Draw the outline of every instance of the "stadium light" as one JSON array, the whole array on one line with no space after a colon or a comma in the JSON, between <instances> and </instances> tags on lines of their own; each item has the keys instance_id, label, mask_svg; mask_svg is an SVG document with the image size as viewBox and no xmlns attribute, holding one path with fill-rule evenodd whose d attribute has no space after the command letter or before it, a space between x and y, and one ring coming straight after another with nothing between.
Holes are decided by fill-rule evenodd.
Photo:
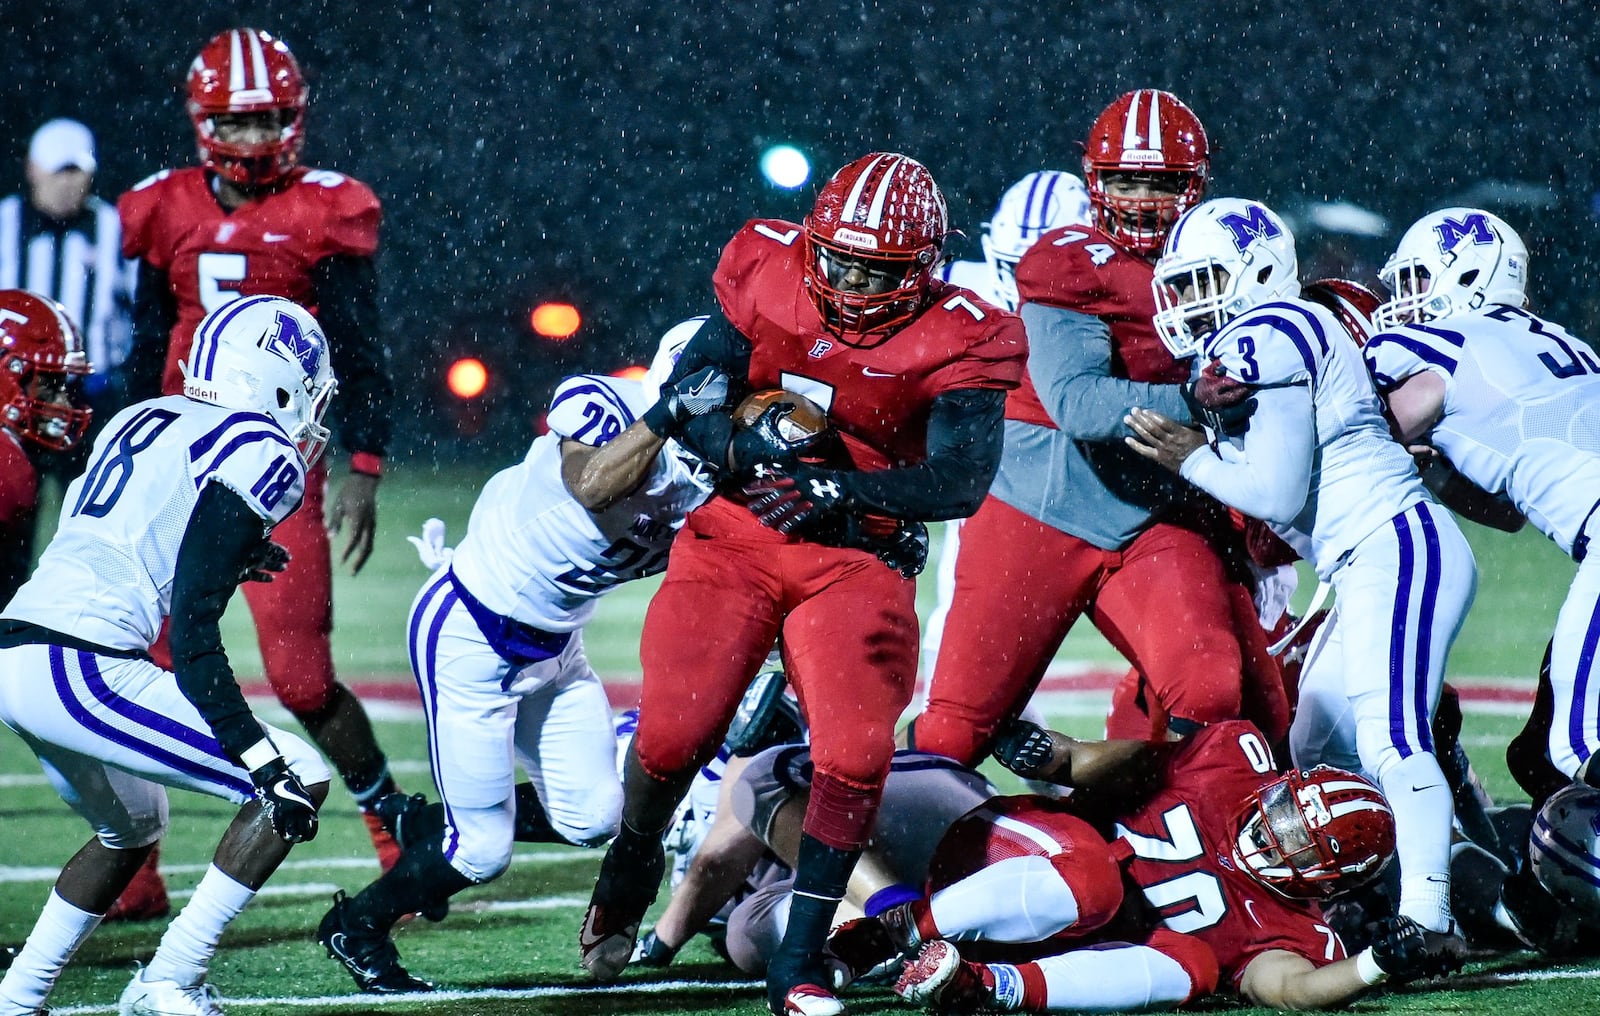
<instances>
[{"instance_id":1,"label":"stadium light","mask_svg":"<svg viewBox=\"0 0 1600 1016\"><path fill-rule=\"evenodd\" d=\"M581 316L577 308L571 304L554 302L545 302L534 308L530 319L533 330L542 337L558 340L568 339L577 332L582 322Z\"/></svg>"},{"instance_id":2,"label":"stadium light","mask_svg":"<svg viewBox=\"0 0 1600 1016\"><path fill-rule=\"evenodd\" d=\"M453 362L447 370L447 385L452 394L464 400L474 399L482 395L487 387L489 376L487 368L482 361L471 357L464 357Z\"/></svg>"},{"instance_id":3,"label":"stadium light","mask_svg":"<svg viewBox=\"0 0 1600 1016\"><path fill-rule=\"evenodd\" d=\"M795 190L805 185L809 179L811 171L809 159L799 148L788 144L780 144L768 148L762 155L760 161L760 171L771 185L788 190Z\"/></svg>"}]
</instances>

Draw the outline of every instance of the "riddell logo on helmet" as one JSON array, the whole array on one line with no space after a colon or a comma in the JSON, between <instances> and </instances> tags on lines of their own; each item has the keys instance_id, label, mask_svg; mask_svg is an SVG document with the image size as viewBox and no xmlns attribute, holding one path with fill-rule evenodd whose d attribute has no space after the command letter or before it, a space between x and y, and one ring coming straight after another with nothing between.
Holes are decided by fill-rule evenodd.
<instances>
[{"instance_id":1,"label":"riddell logo on helmet","mask_svg":"<svg viewBox=\"0 0 1600 1016\"><path fill-rule=\"evenodd\" d=\"M1142 148L1138 149L1125 149L1122 154L1121 161L1139 163L1155 163L1160 164L1165 162L1165 156L1159 149Z\"/></svg>"},{"instance_id":2,"label":"riddell logo on helmet","mask_svg":"<svg viewBox=\"0 0 1600 1016\"><path fill-rule=\"evenodd\" d=\"M833 238L834 242L870 249L878 249L878 237L872 233L860 232L847 228L840 228L834 232Z\"/></svg>"}]
</instances>

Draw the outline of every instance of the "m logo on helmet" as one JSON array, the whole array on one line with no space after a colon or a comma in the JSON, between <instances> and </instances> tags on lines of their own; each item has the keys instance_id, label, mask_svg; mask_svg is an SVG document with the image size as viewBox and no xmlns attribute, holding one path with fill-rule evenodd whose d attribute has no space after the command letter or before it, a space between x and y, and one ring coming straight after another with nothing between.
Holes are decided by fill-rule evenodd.
<instances>
[{"instance_id":1,"label":"m logo on helmet","mask_svg":"<svg viewBox=\"0 0 1600 1016\"><path fill-rule=\"evenodd\" d=\"M277 321L277 329L270 342L280 344L299 362L308 377L315 376L323 353L323 344L318 336L304 334L299 322L291 315L280 312L276 315Z\"/></svg>"},{"instance_id":2,"label":"m logo on helmet","mask_svg":"<svg viewBox=\"0 0 1600 1016\"><path fill-rule=\"evenodd\" d=\"M1470 214L1460 221L1447 217L1435 226L1440 253L1444 254L1453 250L1465 239L1470 239L1474 245L1486 245L1495 243L1495 235L1485 216L1481 214Z\"/></svg>"},{"instance_id":3,"label":"m logo on helmet","mask_svg":"<svg viewBox=\"0 0 1600 1016\"><path fill-rule=\"evenodd\" d=\"M1218 224L1229 231L1238 252L1242 253L1255 241L1272 239L1282 235L1282 230L1272 220L1262 206L1250 205L1247 211L1231 213L1219 217Z\"/></svg>"}]
</instances>

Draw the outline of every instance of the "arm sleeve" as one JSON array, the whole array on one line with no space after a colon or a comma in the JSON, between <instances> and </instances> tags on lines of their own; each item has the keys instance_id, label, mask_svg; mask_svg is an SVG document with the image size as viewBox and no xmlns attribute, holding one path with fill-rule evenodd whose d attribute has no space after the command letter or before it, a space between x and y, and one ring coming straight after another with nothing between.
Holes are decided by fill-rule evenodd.
<instances>
[{"instance_id":1,"label":"arm sleeve","mask_svg":"<svg viewBox=\"0 0 1600 1016\"><path fill-rule=\"evenodd\" d=\"M1308 496L1315 448L1315 412L1309 387L1301 383L1287 386L1257 389L1258 407L1245 434L1242 452L1234 451L1232 445L1224 444L1220 455L1205 448L1198 449L1183 462L1180 475L1224 503L1264 521L1287 525L1298 515Z\"/></svg>"},{"instance_id":2,"label":"arm sleeve","mask_svg":"<svg viewBox=\"0 0 1600 1016\"><path fill-rule=\"evenodd\" d=\"M266 538L267 524L240 496L224 484L212 482L202 491L179 547L173 585L170 622L170 643L174 670L179 687L209 725L225 752L237 761L243 751L265 736L238 687L221 641L220 620L246 564Z\"/></svg>"},{"instance_id":3,"label":"arm sleeve","mask_svg":"<svg viewBox=\"0 0 1600 1016\"><path fill-rule=\"evenodd\" d=\"M167 273L140 258L138 264L132 315L132 334L130 350L124 366L129 402L135 402L160 396L171 331L177 321L177 304L171 290Z\"/></svg>"},{"instance_id":4,"label":"arm sleeve","mask_svg":"<svg viewBox=\"0 0 1600 1016\"><path fill-rule=\"evenodd\" d=\"M1020 308L1029 341L1028 371L1043 406L1057 427L1070 438L1093 441L1119 441L1129 433L1123 419L1134 406L1152 409L1180 422L1192 422L1192 417L1182 397L1181 386L1145 383L1112 377L1110 334L1105 322L1094 316L1039 303L1026 303Z\"/></svg>"},{"instance_id":5,"label":"arm sleeve","mask_svg":"<svg viewBox=\"0 0 1600 1016\"><path fill-rule=\"evenodd\" d=\"M964 388L943 392L933 399L928 426L926 460L912 466L885 470L839 473L840 482L857 508L910 521L936 521L970 516L982 504L997 471L1003 446L1005 390Z\"/></svg>"},{"instance_id":6,"label":"arm sleeve","mask_svg":"<svg viewBox=\"0 0 1600 1016\"><path fill-rule=\"evenodd\" d=\"M349 254L333 254L318 261L311 272L318 307L317 316L330 345L340 390L331 407L338 417L340 441L347 452L384 456L390 439L392 394L387 350L380 333L377 305L377 279L374 258Z\"/></svg>"},{"instance_id":7,"label":"arm sleeve","mask_svg":"<svg viewBox=\"0 0 1600 1016\"><path fill-rule=\"evenodd\" d=\"M752 345L719 310L712 313L683 350L668 380L673 384L707 366L716 366L727 374L734 389L730 394L730 405L737 405L747 393ZM713 412L690 419L677 438L678 442L705 462L720 470L727 468L729 443L735 430L731 412Z\"/></svg>"}]
</instances>

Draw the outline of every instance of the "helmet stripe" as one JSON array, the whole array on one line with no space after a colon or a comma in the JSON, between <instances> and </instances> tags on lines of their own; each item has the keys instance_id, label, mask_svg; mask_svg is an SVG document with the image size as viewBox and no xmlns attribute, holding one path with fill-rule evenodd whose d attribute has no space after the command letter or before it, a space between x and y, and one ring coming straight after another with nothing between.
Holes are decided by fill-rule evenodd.
<instances>
[{"instance_id":1,"label":"helmet stripe","mask_svg":"<svg viewBox=\"0 0 1600 1016\"><path fill-rule=\"evenodd\" d=\"M199 362L202 358L200 350L204 349L202 369L196 375L205 380L214 380L213 371L220 333L234 317L248 308L265 301L275 300L281 298L264 295L258 295L232 301L226 313L216 317L207 328L202 330L195 343L195 359Z\"/></svg>"},{"instance_id":2,"label":"helmet stripe","mask_svg":"<svg viewBox=\"0 0 1600 1016\"><path fill-rule=\"evenodd\" d=\"M1031 232L1037 232L1042 230L1047 219L1051 198L1058 178L1052 174L1046 182L1042 173L1035 178L1031 186L1025 213L1021 227L1021 233L1024 238ZM1046 184L1044 193L1041 199L1035 204L1035 198L1042 180Z\"/></svg>"},{"instance_id":3,"label":"helmet stripe","mask_svg":"<svg viewBox=\"0 0 1600 1016\"><path fill-rule=\"evenodd\" d=\"M1127 117L1124 123L1124 132L1122 146L1124 152L1137 147L1138 135L1137 129L1139 105L1141 97L1145 94L1142 90L1134 91Z\"/></svg>"},{"instance_id":4,"label":"helmet stripe","mask_svg":"<svg viewBox=\"0 0 1600 1016\"><path fill-rule=\"evenodd\" d=\"M855 183L845 202L841 217L843 222L856 222L858 215L858 211L867 182L882 162L884 156L879 156L859 174Z\"/></svg>"},{"instance_id":5,"label":"helmet stripe","mask_svg":"<svg viewBox=\"0 0 1600 1016\"><path fill-rule=\"evenodd\" d=\"M869 228L876 229L882 226L884 208L896 174L904 160L899 157L895 157L886 170L880 181L868 212L868 216L865 224Z\"/></svg>"},{"instance_id":6,"label":"helmet stripe","mask_svg":"<svg viewBox=\"0 0 1600 1016\"><path fill-rule=\"evenodd\" d=\"M1160 126L1159 91L1151 90L1148 114L1147 139L1148 147L1158 153L1163 152L1163 140Z\"/></svg>"},{"instance_id":7,"label":"helmet stripe","mask_svg":"<svg viewBox=\"0 0 1600 1016\"><path fill-rule=\"evenodd\" d=\"M230 39L229 82L229 92L236 92L244 89L244 66L242 50L242 37L243 33L239 30L234 30L229 33Z\"/></svg>"},{"instance_id":8,"label":"helmet stripe","mask_svg":"<svg viewBox=\"0 0 1600 1016\"><path fill-rule=\"evenodd\" d=\"M254 88L265 90L270 89L270 82L264 52L259 36L254 32L249 32L248 37L251 48L252 68L254 75Z\"/></svg>"}]
</instances>

